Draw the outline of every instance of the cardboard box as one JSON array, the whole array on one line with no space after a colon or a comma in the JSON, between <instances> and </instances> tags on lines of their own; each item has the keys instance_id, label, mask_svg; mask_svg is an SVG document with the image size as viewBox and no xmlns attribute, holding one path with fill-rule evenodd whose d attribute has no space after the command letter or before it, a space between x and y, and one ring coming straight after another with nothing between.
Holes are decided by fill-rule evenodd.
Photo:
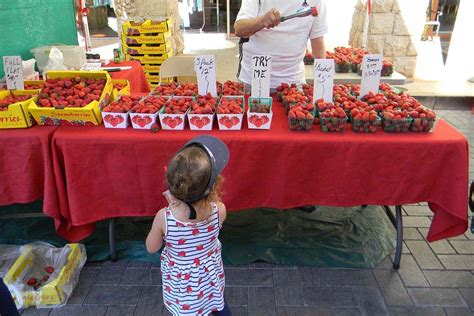
<instances>
[{"instance_id":1,"label":"cardboard box","mask_svg":"<svg viewBox=\"0 0 474 316\"><path fill-rule=\"evenodd\" d=\"M126 86L123 89L119 90L113 87L112 93L111 100L116 100L121 95L130 95L131 91L130 88L130 84L128 80L122 79L111 79L113 85L117 84L121 84Z\"/></svg>"},{"instance_id":2,"label":"cardboard box","mask_svg":"<svg viewBox=\"0 0 474 316\"><path fill-rule=\"evenodd\" d=\"M142 34L137 36L128 36L124 34L123 37L124 35L122 42L124 45L128 45L149 44L162 44L167 42L170 41L171 37L171 33L169 30L168 32L155 35Z\"/></svg>"},{"instance_id":3,"label":"cardboard box","mask_svg":"<svg viewBox=\"0 0 474 316\"><path fill-rule=\"evenodd\" d=\"M127 61L139 61L143 64L162 64L165 60L174 55L174 53L173 49L170 49L169 51L163 54L151 54L133 55L127 54L125 50L125 57Z\"/></svg>"},{"instance_id":4,"label":"cardboard box","mask_svg":"<svg viewBox=\"0 0 474 316\"><path fill-rule=\"evenodd\" d=\"M37 95L39 91L35 90L25 90L9 91L0 91L0 100L4 99L11 95L31 95L31 98L25 101L15 103L9 105L7 111L0 111L0 129L21 128L26 128L31 127L34 123L34 121L29 110L30 104Z\"/></svg>"},{"instance_id":5,"label":"cardboard box","mask_svg":"<svg viewBox=\"0 0 474 316\"><path fill-rule=\"evenodd\" d=\"M167 43L153 45L145 44L129 46L131 45L123 45L123 50L125 53L133 56L134 55L155 54L155 55L160 54L167 54L172 49L172 45L171 42L165 42Z\"/></svg>"},{"instance_id":6,"label":"cardboard box","mask_svg":"<svg viewBox=\"0 0 474 316\"><path fill-rule=\"evenodd\" d=\"M52 79L59 78L73 78L78 76L84 78L91 79L104 78L107 80L99 100L98 101L94 101L83 107L69 107L65 108L41 107L34 102L30 103L30 111L36 121L40 125L100 125L102 122L102 118L100 110L108 104L112 93L113 88L112 81L107 72L103 71L51 71L47 73L48 78Z\"/></svg>"},{"instance_id":7,"label":"cardboard box","mask_svg":"<svg viewBox=\"0 0 474 316\"><path fill-rule=\"evenodd\" d=\"M172 21L170 18L165 21L155 21L147 20L142 23L138 22L128 21L122 24L123 32L125 35L136 36L143 34L156 33L164 33L170 31L172 26Z\"/></svg>"},{"instance_id":8,"label":"cardboard box","mask_svg":"<svg viewBox=\"0 0 474 316\"><path fill-rule=\"evenodd\" d=\"M242 114L217 114L217 118L218 124L220 130L241 130L242 123L244 115L245 109L245 97L243 96L223 96L221 100L225 98L228 99L241 99L242 101Z\"/></svg>"},{"instance_id":9,"label":"cardboard box","mask_svg":"<svg viewBox=\"0 0 474 316\"><path fill-rule=\"evenodd\" d=\"M37 251L31 246L26 246L25 249L5 276L4 281L12 293L16 304L22 308L26 308L39 305L42 306L52 306L62 304L72 292L74 286L78 279L79 273L86 261L85 247L78 244L67 244L68 256L66 257L55 258L55 263L50 265L55 266L55 270L59 272L53 280L48 280L48 283L36 290L30 287L22 287L27 281L29 272L34 269L35 264L45 259L35 257L43 256L41 252Z\"/></svg>"}]
</instances>

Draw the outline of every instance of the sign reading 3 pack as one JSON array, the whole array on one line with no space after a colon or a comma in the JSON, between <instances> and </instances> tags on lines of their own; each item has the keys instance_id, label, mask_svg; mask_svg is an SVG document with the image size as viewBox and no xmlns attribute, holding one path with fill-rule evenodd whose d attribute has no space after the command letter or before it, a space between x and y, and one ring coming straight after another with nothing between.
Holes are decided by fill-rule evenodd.
<instances>
[{"instance_id":1,"label":"sign reading 3 pack","mask_svg":"<svg viewBox=\"0 0 474 316\"><path fill-rule=\"evenodd\" d=\"M379 54L371 54L367 55L364 55L362 65L362 76L360 96L362 97L370 92L377 93L379 89L380 79L382 69L383 61L383 55Z\"/></svg>"},{"instance_id":2,"label":"sign reading 3 pack","mask_svg":"<svg viewBox=\"0 0 474 316\"><path fill-rule=\"evenodd\" d=\"M215 57L212 55L202 55L195 57L195 71L197 76L198 86L198 91L199 95L207 95L209 92L213 97L217 97L216 76L216 70Z\"/></svg>"},{"instance_id":3,"label":"sign reading 3 pack","mask_svg":"<svg viewBox=\"0 0 474 316\"><path fill-rule=\"evenodd\" d=\"M3 58L4 70L7 83L7 89L12 90L24 90L23 67L21 56L4 56Z\"/></svg>"},{"instance_id":4,"label":"sign reading 3 pack","mask_svg":"<svg viewBox=\"0 0 474 316\"><path fill-rule=\"evenodd\" d=\"M325 102L332 102L333 96L333 89L335 68L334 59L314 59L313 76L313 100L324 99Z\"/></svg>"},{"instance_id":5,"label":"sign reading 3 pack","mask_svg":"<svg viewBox=\"0 0 474 316\"><path fill-rule=\"evenodd\" d=\"M252 73L251 92L251 96L255 98L265 98L269 97L270 91L270 75L271 69L272 59L270 55L254 55L252 58Z\"/></svg>"}]
</instances>

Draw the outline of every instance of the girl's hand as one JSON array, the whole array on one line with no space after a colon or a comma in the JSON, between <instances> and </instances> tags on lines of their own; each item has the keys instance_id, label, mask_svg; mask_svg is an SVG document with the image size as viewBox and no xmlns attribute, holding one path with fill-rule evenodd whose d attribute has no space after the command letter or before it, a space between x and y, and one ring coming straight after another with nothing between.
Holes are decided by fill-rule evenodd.
<instances>
[{"instance_id":1,"label":"girl's hand","mask_svg":"<svg viewBox=\"0 0 474 316\"><path fill-rule=\"evenodd\" d=\"M161 248L163 244L163 238L165 234L165 209L161 209L156 215L153 221L152 227L146 239L146 248L149 253L154 253L158 252Z\"/></svg>"}]
</instances>

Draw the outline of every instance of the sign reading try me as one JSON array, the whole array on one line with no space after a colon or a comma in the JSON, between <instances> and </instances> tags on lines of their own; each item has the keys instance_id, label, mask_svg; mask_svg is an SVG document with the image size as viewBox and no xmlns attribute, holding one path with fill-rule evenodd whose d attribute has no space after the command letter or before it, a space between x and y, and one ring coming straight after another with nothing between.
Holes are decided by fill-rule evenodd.
<instances>
[{"instance_id":1,"label":"sign reading try me","mask_svg":"<svg viewBox=\"0 0 474 316\"><path fill-rule=\"evenodd\" d=\"M251 96L256 98L269 97L270 89L270 83L271 61L272 61L271 56L267 55L254 55L252 58L252 79L251 88L252 86Z\"/></svg>"}]
</instances>

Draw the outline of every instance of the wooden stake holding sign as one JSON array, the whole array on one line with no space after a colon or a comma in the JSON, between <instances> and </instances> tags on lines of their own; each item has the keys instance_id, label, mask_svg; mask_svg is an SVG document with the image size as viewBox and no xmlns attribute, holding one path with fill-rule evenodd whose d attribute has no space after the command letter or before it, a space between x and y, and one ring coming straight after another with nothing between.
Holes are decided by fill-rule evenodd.
<instances>
[{"instance_id":1,"label":"wooden stake holding sign","mask_svg":"<svg viewBox=\"0 0 474 316\"><path fill-rule=\"evenodd\" d=\"M328 103L333 101L333 91L335 68L334 59L314 59L313 76L313 100L324 99L324 101Z\"/></svg>"},{"instance_id":2,"label":"wooden stake holding sign","mask_svg":"<svg viewBox=\"0 0 474 316\"><path fill-rule=\"evenodd\" d=\"M370 92L377 93L379 89L381 72L383 63L383 54L370 54L368 55L364 55L362 65L362 76L360 96L362 97Z\"/></svg>"},{"instance_id":3,"label":"wooden stake holding sign","mask_svg":"<svg viewBox=\"0 0 474 316\"><path fill-rule=\"evenodd\" d=\"M23 66L21 56L4 56L3 59L4 70L7 84L7 89L12 90L24 90Z\"/></svg>"},{"instance_id":4,"label":"wooden stake holding sign","mask_svg":"<svg viewBox=\"0 0 474 316\"><path fill-rule=\"evenodd\" d=\"M272 61L271 55L254 55L252 58L252 72L251 93L251 97L258 98L268 98L270 94L270 76Z\"/></svg>"},{"instance_id":5,"label":"wooden stake holding sign","mask_svg":"<svg viewBox=\"0 0 474 316\"><path fill-rule=\"evenodd\" d=\"M198 91L199 95L207 95L209 92L213 97L217 97L216 76L216 70L215 57L212 55L202 55L195 57L195 71L197 76L198 86Z\"/></svg>"}]
</instances>

